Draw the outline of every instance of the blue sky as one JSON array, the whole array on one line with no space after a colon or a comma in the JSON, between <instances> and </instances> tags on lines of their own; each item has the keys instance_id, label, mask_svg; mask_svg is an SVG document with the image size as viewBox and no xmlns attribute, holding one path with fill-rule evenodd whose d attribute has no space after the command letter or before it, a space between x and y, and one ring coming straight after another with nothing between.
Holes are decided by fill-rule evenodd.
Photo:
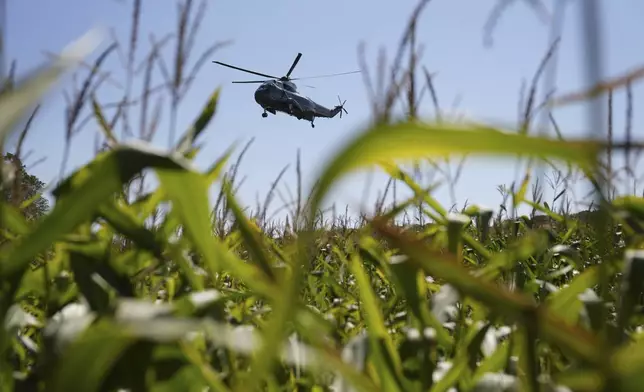
<instances>
[{"instance_id":1,"label":"blue sky","mask_svg":"<svg viewBox=\"0 0 644 392\"><path fill-rule=\"evenodd\" d=\"M313 2L283 0L278 2L214 1L208 3L207 13L198 34L190 65L205 48L215 41L233 40L232 44L216 53L212 59L271 74L284 75L298 51L304 55L292 76L306 76L358 70L357 48L360 42L366 42L368 64L375 66L379 47L384 46L391 60L415 1L366 0ZM243 144L251 138L255 139L239 171L247 178L239 192L244 203L254 205L257 193L263 199L273 180L286 164L291 166L284 179L291 189L295 189L295 160L297 148L301 149L303 170L307 185L311 183L320 165L361 128L371 114L366 89L360 74L308 81L315 89L300 86L301 92L328 106L336 105L338 93L346 102L347 115L328 120L319 119L314 130L307 123L284 115L261 117L261 109L253 100L254 85L234 85L229 82L254 76L206 63L179 110L177 135L182 133L199 112L209 94L218 86L222 86L222 99L216 118L202 139L206 144L196 163L204 168L217 159L235 140ZM483 42L483 27L496 0L433 0L422 14L417 40L425 46L421 62L431 71L438 72L435 85L443 108L465 114L473 119L501 122L513 127L516 123L519 91L523 80L530 80L548 46L548 28L525 2L519 0L505 12L495 28L493 47L486 47ZM130 29L131 1L101 0L60 0L55 2L26 0L8 3L8 58L17 60L19 74L23 73L47 60L42 51L56 52L94 26L113 27L119 39L126 43ZM636 0L601 0L605 39L605 74L614 76L640 65L644 60L639 47L644 29L640 20L644 12L644 2ZM46 182L54 181L59 173L64 139L64 102L62 88L71 86L68 77L48 98L27 141L26 148L34 151L29 161L46 156L46 161L33 167L33 172ZM459 207L466 201L495 206L501 201L496 185L511 183L515 177L514 161L470 158L454 191ZM569 1L559 55L557 86L559 92L577 90L585 85L580 30L579 1ZM148 37L151 32L158 38L175 30L176 18L175 1L143 1L140 44L135 63L139 64L150 47ZM88 161L93 155L97 127L91 124L74 138L67 172ZM347 177L339 185L331 199L341 206L349 203L354 212L359 206L364 194L365 174ZM585 107L577 106L555 112L565 137L583 136L587 127ZM622 136L624 127L624 93L615 93L615 133ZM642 88L635 84L634 134L640 122ZM118 57L114 56L106 63L114 78L125 82ZM115 101L121 92L107 85L98 95L102 103ZM164 115L155 144L167 146L168 115ZM376 175L370 201L385 184L384 176ZM443 186L435 195L447 205L451 204L450 192ZM169 62L172 51L166 50L163 57ZM431 103L426 99L423 104L429 109ZM551 9L554 1L545 3Z\"/></svg>"}]
</instances>

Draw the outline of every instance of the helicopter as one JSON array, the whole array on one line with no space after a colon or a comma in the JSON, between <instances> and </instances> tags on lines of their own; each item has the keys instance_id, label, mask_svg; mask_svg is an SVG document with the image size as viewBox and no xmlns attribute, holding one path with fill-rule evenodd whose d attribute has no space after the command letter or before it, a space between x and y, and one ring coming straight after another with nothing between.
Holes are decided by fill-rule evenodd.
<instances>
[{"instance_id":1,"label":"helicopter","mask_svg":"<svg viewBox=\"0 0 644 392\"><path fill-rule=\"evenodd\" d=\"M342 119L342 112L349 114L344 107L346 100L343 103L338 95L339 106L338 104L331 109L326 107L299 93L296 84L292 81L297 80L337 76L362 72L356 71L302 78L291 78L290 76L303 54L299 52L285 76L277 77L262 73L253 71L228 64L218 61L213 61L213 63L241 71L267 78L267 80L232 81L232 83L260 83L254 94L254 99L263 109L262 117L266 118L269 113L276 115L278 111L301 120L305 120L310 122L312 128L316 127L314 123L315 118L332 118L339 114Z\"/></svg>"}]
</instances>

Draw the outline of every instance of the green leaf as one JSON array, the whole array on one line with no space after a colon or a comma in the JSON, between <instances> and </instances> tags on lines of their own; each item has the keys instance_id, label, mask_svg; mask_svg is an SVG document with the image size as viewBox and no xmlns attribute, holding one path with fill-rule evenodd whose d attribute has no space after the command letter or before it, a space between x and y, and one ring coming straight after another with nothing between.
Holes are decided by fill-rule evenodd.
<instances>
[{"instance_id":1,"label":"green leaf","mask_svg":"<svg viewBox=\"0 0 644 392\"><path fill-rule=\"evenodd\" d=\"M110 308L110 288L106 281L96 272L98 263L104 262L102 259L104 255L100 248L96 246L87 246L82 250L72 250L70 253L70 262L75 279L77 285L93 311L100 313L107 312Z\"/></svg>"},{"instance_id":2,"label":"green leaf","mask_svg":"<svg viewBox=\"0 0 644 392\"><path fill-rule=\"evenodd\" d=\"M578 165L584 168L594 167L597 153L601 150L601 144L595 141L564 141L542 137L522 135L515 133L502 132L492 128L465 126L461 124L407 122L390 125L378 125L360 134L339 151L322 170L311 200L310 215L311 220L319 209L322 200L336 180L353 170L375 164L391 162L395 160L434 157L445 157L455 154L493 154L497 156L527 156L545 158L558 158Z\"/></svg>"},{"instance_id":3,"label":"green leaf","mask_svg":"<svg viewBox=\"0 0 644 392\"><path fill-rule=\"evenodd\" d=\"M456 384L461 376L467 371L467 358L463 356L459 356L454 359L454 362L444 375L435 383L431 386L430 392L445 392L449 390L449 388Z\"/></svg>"},{"instance_id":4,"label":"green leaf","mask_svg":"<svg viewBox=\"0 0 644 392\"><path fill-rule=\"evenodd\" d=\"M107 202L111 196L121 191L122 186L147 167L168 168L179 170L186 164L177 158L162 155L149 149L123 145L98 157L90 164L80 169L53 191L57 201L53 209L35 228L28 236L10 251L0 256L0 276L12 282L12 286L5 295L11 299L30 260L83 223L89 222L101 204Z\"/></svg>"},{"instance_id":5,"label":"green leaf","mask_svg":"<svg viewBox=\"0 0 644 392\"><path fill-rule=\"evenodd\" d=\"M628 250L624 256L625 260L623 270L621 286L620 300L618 312L618 331L625 331L629 324L630 319L635 312L636 305L640 303L642 294L644 291L644 250L639 249L635 250ZM623 341L623 337L620 337L619 341Z\"/></svg>"},{"instance_id":6,"label":"green leaf","mask_svg":"<svg viewBox=\"0 0 644 392\"><path fill-rule=\"evenodd\" d=\"M136 243L141 248L149 251L157 257L161 257L163 249L163 239L158 237L143 225L131 211L125 207L117 204L102 204L98 211L98 215L104 219L119 232Z\"/></svg>"},{"instance_id":7,"label":"green leaf","mask_svg":"<svg viewBox=\"0 0 644 392\"><path fill-rule=\"evenodd\" d=\"M369 339L366 333L363 333L355 336L349 340L342 350L342 360L346 363L354 367L357 371L362 372L366 371L368 356L370 351L369 346ZM350 385L341 374L336 374L333 386L335 391L350 391Z\"/></svg>"},{"instance_id":8,"label":"green leaf","mask_svg":"<svg viewBox=\"0 0 644 392\"><path fill-rule=\"evenodd\" d=\"M520 203L525 200L525 195L526 195L530 179L531 178L529 173L526 173L520 187L518 192L516 194L513 201L513 208L517 208Z\"/></svg>"},{"instance_id":9,"label":"green leaf","mask_svg":"<svg viewBox=\"0 0 644 392\"><path fill-rule=\"evenodd\" d=\"M0 210L3 216L1 217L3 225L10 230L19 235L24 235L28 233L31 229L27 222L21 214L19 210L10 205L6 203L0 203Z\"/></svg>"},{"instance_id":10,"label":"green leaf","mask_svg":"<svg viewBox=\"0 0 644 392\"><path fill-rule=\"evenodd\" d=\"M480 363L473 376L473 380L475 381L481 377L487 372L498 372L502 370L507 362L511 354L511 346L508 341L506 341L499 345L492 355L486 358Z\"/></svg>"},{"instance_id":11,"label":"green leaf","mask_svg":"<svg viewBox=\"0 0 644 392\"><path fill-rule=\"evenodd\" d=\"M611 363L613 371L621 378L620 383L620 390L627 391L636 391L640 389L643 381L644 383L644 341L641 340L636 342L628 344L617 350L612 356Z\"/></svg>"},{"instance_id":12,"label":"green leaf","mask_svg":"<svg viewBox=\"0 0 644 392\"><path fill-rule=\"evenodd\" d=\"M61 391L80 390L92 392L101 390L102 381L117 361L122 353L135 342L136 338L123 329L114 327L113 323L105 320L97 323L87 330L78 340L74 341L57 363L57 367L47 384L47 389L54 392ZM84 370L79 372L79 368Z\"/></svg>"},{"instance_id":13,"label":"green leaf","mask_svg":"<svg viewBox=\"0 0 644 392\"><path fill-rule=\"evenodd\" d=\"M414 315L421 322L422 330L429 326L436 331L436 339L443 347L449 350L453 345L453 339L448 333L434 314L428 311L426 305L426 290L421 289L422 286L418 284L419 276L422 280L421 270L414 264L408 261L406 257L398 257L390 259L390 268L394 275L395 281L399 289L403 292Z\"/></svg>"},{"instance_id":14,"label":"green leaf","mask_svg":"<svg viewBox=\"0 0 644 392\"><path fill-rule=\"evenodd\" d=\"M546 249L548 245L548 240L547 236L544 232L540 232L531 231L510 244L501 252L494 254L486 265L473 272L474 276L489 280L496 278L501 272L506 271L516 266L517 260L524 260L529 258Z\"/></svg>"},{"instance_id":15,"label":"green leaf","mask_svg":"<svg viewBox=\"0 0 644 392\"><path fill-rule=\"evenodd\" d=\"M527 312L538 311L539 332L548 340L574 355L591 363L602 364L606 359L596 338L584 330L567 325L561 318L546 309L538 309L534 299L523 294L510 292L488 281L475 277L453 259L445 255L433 251L419 241L412 238L408 235L399 232L376 221L373 225L377 232L389 241L391 245L401 250L423 269L425 273L438 279L443 279L457 288L461 293L481 302L494 312L514 321L521 321Z\"/></svg>"},{"instance_id":16,"label":"green leaf","mask_svg":"<svg viewBox=\"0 0 644 392\"><path fill-rule=\"evenodd\" d=\"M598 282L599 272L597 267L590 267L582 273L574 278L569 285L549 295L546 301L550 310L557 314L572 325L578 320L582 304L578 297L588 288L595 286Z\"/></svg>"},{"instance_id":17,"label":"green leaf","mask_svg":"<svg viewBox=\"0 0 644 392\"><path fill-rule=\"evenodd\" d=\"M372 289L367 275L362 266L361 261L355 253L350 261L350 268L354 275L358 286L366 324L369 331L369 337L374 357L376 361L376 367L379 371L378 375L381 380L382 388L389 391L404 390L404 388L401 384L402 369L400 359L395 351L393 343L385 327L384 320L380 311L376 297Z\"/></svg>"},{"instance_id":18,"label":"green leaf","mask_svg":"<svg viewBox=\"0 0 644 392\"><path fill-rule=\"evenodd\" d=\"M103 113L102 109L95 96L92 96L92 107L94 116L98 122L99 126L105 137L109 142L109 144L113 147L117 145L118 141L115 136Z\"/></svg>"},{"instance_id":19,"label":"green leaf","mask_svg":"<svg viewBox=\"0 0 644 392\"><path fill-rule=\"evenodd\" d=\"M565 386L574 391L594 392L605 391L607 390L606 381L600 371L581 369L574 369L574 368L555 375L554 379L557 383ZM640 388L641 382L639 380L640 384L633 385L634 388L628 389L619 389L622 391L636 391ZM615 383L611 383L611 387L615 387Z\"/></svg>"},{"instance_id":20,"label":"green leaf","mask_svg":"<svg viewBox=\"0 0 644 392\"><path fill-rule=\"evenodd\" d=\"M244 214L241 209L232 193L231 185L227 180L223 186L226 197L228 207L232 212L246 248L250 254L251 258L255 263L266 275L271 281L276 282L276 278L272 269L270 258L265 250L266 246L262 242L262 235L259 229L250 222Z\"/></svg>"},{"instance_id":21,"label":"green leaf","mask_svg":"<svg viewBox=\"0 0 644 392\"><path fill-rule=\"evenodd\" d=\"M207 180L203 175L186 168L169 167L165 168L156 167L156 171L165 193L172 203L172 214L177 216L184 226L186 234L196 248L203 256L212 279L216 281L216 274L223 269L241 279L255 291L272 299L279 291L255 266L243 262L232 254L225 246L213 236L210 224L210 215Z\"/></svg>"},{"instance_id":22,"label":"green leaf","mask_svg":"<svg viewBox=\"0 0 644 392\"><path fill-rule=\"evenodd\" d=\"M413 191L416 197L422 200L435 210L440 215L433 218L440 222L447 217L448 212L436 199L432 197L429 191L425 190L412 179L408 174L404 172L398 167L392 164L385 162L380 162L380 166L392 177L402 181Z\"/></svg>"},{"instance_id":23,"label":"green leaf","mask_svg":"<svg viewBox=\"0 0 644 392\"><path fill-rule=\"evenodd\" d=\"M612 201L612 205L619 209L623 209L630 212L640 220L644 219L644 198L630 195L614 198L616 199Z\"/></svg>"},{"instance_id":24,"label":"green leaf","mask_svg":"<svg viewBox=\"0 0 644 392\"><path fill-rule=\"evenodd\" d=\"M197 392L201 391L206 387L206 383L198 381L200 371L196 366L191 366L184 353L179 346L175 344L169 345L161 345L157 346L153 353L152 364L154 375L154 384L150 390L154 392L172 392L177 390L181 390L191 392Z\"/></svg>"},{"instance_id":25,"label":"green leaf","mask_svg":"<svg viewBox=\"0 0 644 392\"><path fill-rule=\"evenodd\" d=\"M202 359L199 352L193 347L185 343L181 343L182 350L187 359L199 370L199 374L202 378L213 391L220 392L227 392L229 390L221 380L219 374L217 374L207 362ZM194 389L194 383L189 380L185 380L187 381L183 388L190 388L191 384Z\"/></svg>"},{"instance_id":26,"label":"green leaf","mask_svg":"<svg viewBox=\"0 0 644 392\"><path fill-rule=\"evenodd\" d=\"M212 184L214 181L218 179L224 167L228 161L233 152L234 146L231 146L211 167L207 170L205 174L208 185Z\"/></svg>"},{"instance_id":27,"label":"green leaf","mask_svg":"<svg viewBox=\"0 0 644 392\"><path fill-rule=\"evenodd\" d=\"M193 125L181 138L174 149L180 153L186 154L189 151L193 144L193 143L206 128L215 114L221 89L217 88L210 96L207 103Z\"/></svg>"},{"instance_id":28,"label":"green leaf","mask_svg":"<svg viewBox=\"0 0 644 392\"><path fill-rule=\"evenodd\" d=\"M32 106L49 90L62 74L68 71L92 51L98 44L95 31L90 31L65 49L54 63L43 67L31 73L15 85L11 90L0 95L0 145L2 145L14 127L22 118L27 110Z\"/></svg>"}]
</instances>

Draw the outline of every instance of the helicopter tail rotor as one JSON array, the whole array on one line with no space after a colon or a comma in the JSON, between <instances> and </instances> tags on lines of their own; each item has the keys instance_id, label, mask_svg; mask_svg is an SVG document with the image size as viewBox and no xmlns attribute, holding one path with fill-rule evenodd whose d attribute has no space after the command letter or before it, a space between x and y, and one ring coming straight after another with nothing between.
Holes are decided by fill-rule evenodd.
<instances>
[{"instance_id":1,"label":"helicopter tail rotor","mask_svg":"<svg viewBox=\"0 0 644 392\"><path fill-rule=\"evenodd\" d=\"M339 105L336 105L336 109L340 108L338 109L340 109L339 115L340 113L340 118L342 118L342 112L348 114L348 112L344 107L345 102L346 104L346 100L343 101L341 100L339 95L336 97L338 97Z\"/></svg>"}]
</instances>

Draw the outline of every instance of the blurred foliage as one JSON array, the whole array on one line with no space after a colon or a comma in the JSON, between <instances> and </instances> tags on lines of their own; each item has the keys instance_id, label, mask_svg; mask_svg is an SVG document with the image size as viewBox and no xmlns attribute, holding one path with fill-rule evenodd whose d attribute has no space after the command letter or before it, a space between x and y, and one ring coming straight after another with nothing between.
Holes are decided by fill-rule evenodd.
<instances>
[{"instance_id":1,"label":"blurred foliage","mask_svg":"<svg viewBox=\"0 0 644 392\"><path fill-rule=\"evenodd\" d=\"M18 157L10 153L4 154L4 164L10 167L8 170L8 180L3 188L3 200L16 207L20 206L24 206L21 211L27 220L37 219L43 216L49 209L49 202L42 195L45 185L39 178L29 173L26 167Z\"/></svg>"},{"instance_id":2,"label":"blurred foliage","mask_svg":"<svg viewBox=\"0 0 644 392\"><path fill-rule=\"evenodd\" d=\"M196 142L213 120L220 97L216 88L182 136L167 151L150 147L157 121L142 115L137 144L118 136L117 127L136 128L120 108L113 117L95 95L97 66L90 66L86 84L71 95L66 135L70 144L85 108L105 138L92 161L70 173L53 188L54 208L41 215L30 212L43 185L27 175L35 192L26 194L34 203L15 203L6 193L1 205L0 300L0 386L3 391L205 391L259 390L362 391L638 391L644 379L643 310L644 274L644 199L633 195L604 197L602 180L613 177L600 157L615 145L598 141L532 136L529 127L530 107L518 132L448 120L395 119L391 111L401 85L392 81L389 104L374 104L376 121L343 146L322 168L309 197L302 194L298 155L298 190L283 226L275 225L266 213L275 189L251 212L237 201L239 164L249 145L230 166L234 146L203 171L192 164L202 147ZM517 157L529 161L525 176L518 186L498 188L503 199L497 210L470 204L458 210L443 207L415 175L421 161L436 167L444 158L479 154ZM383 193L372 216L363 215L357 223L320 209L335 183L351 171L376 166L387 172L395 185L410 189L412 197L387 204ZM43 68L0 96L0 114L24 116L76 55L66 53L50 68ZM194 30L189 28L193 4L188 0L179 8L177 48L173 83L162 85L174 95L170 110L175 111L196 72L183 72ZM597 185L597 205L573 214L566 182L574 173ZM557 174L549 184L556 195L547 202L539 182L529 188L534 161L545 162ZM412 82L407 83L406 108L412 114L419 100ZM15 121L3 115L2 138L15 130ZM136 34L141 2L135 1L133 30ZM417 66L412 60L404 76L411 81ZM151 174L159 181L146 189L143 181ZM519 206L528 206L532 213L520 217L516 212ZM148 57L148 69L158 61L156 51ZM414 172L406 169L400 161L415 162ZM219 189L213 204L208 196L212 188ZM411 209L416 213L414 224L405 219ZM406 32L402 45L416 45ZM115 46L110 46L95 62L100 63ZM428 72L425 89L433 90Z\"/></svg>"}]
</instances>

